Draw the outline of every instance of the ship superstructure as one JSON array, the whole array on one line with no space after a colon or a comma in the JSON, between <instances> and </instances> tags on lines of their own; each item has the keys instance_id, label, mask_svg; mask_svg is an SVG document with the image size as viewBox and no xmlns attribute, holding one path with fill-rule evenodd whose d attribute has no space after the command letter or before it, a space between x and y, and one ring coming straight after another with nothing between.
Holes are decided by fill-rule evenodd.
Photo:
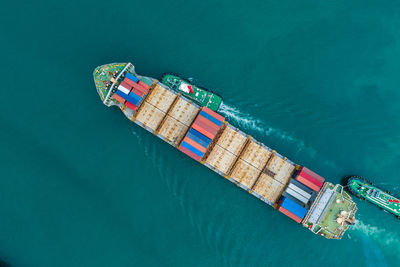
<instances>
[{"instance_id":1,"label":"ship superstructure","mask_svg":"<svg viewBox=\"0 0 400 267\"><path fill-rule=\"evenodd\" d=\"M200 106L188 98L155 79L136 74L134 67L131 63L115 63L97 67L94 72L94 78L97 90L105 106L118 106L129 120L144 128L190 157L209 168L295 221L310 229L314 233L329 238L340 239L348 228L350 224L354 223L355 214L357 209L355 204L341 186L329 183L322 177L305 167L298 165L229 123L224 117L206 106Z\"/></svg>"}]
</instances>

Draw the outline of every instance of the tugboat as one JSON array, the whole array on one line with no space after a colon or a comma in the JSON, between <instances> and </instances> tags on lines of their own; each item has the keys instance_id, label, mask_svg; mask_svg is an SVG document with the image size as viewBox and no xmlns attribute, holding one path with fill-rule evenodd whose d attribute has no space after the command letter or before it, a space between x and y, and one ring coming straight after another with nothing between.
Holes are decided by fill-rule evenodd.
<instances>
[{"instance_id":1,"label":"tugboat","mask_svg":"<svg viewBox=\"0 0 400 267\"><path fill-rule=\"evenodd\" d=\"M188 81L174 74L164 74L161 80L161 82L170 88L179 93L183 95L193 101L197 104L201 106L206 107L214 111L217 111L222 103L222 97L211 91L203 88L201 88L192 84Z\"/></svg>"},{"instance_id":2,"label":"tugboat","mask_svg":"<svg viewBox=\"0 0 400 267\"><path fill-rule=\"evenodd\" d=\"M390 195L390 192L386 191L386 192L380 189L375 186L369 181L363 178L358 176L352 175L347 178L347 186L350 192L361 199L365 200L372 203L385 210L396 216L396 217L400 219L400 200L394 196Z\"/></svg>"}]
</instances>

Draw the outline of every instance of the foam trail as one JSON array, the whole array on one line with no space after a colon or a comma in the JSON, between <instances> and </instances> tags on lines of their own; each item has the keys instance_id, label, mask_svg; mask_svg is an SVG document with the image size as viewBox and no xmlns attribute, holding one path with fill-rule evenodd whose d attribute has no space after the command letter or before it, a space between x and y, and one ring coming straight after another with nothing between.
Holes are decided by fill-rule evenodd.
<instances>
[{"instance_id":1,"label":"foam trail","mask_svg":"<svg viewBox=\"0 0 400 267\"><path fill-rule=\"evenodd\" d=\"M227 105L223 103L218 111L221 113L227 118L232 121L238 126L243 129L255 131L261 134L268 136L273 136L283 140L290 143L294 143L297 148L296 154L302 151L307 150L311 157L315 158L316 152L313 148L306 147L304 141L300 140L281 130L267 125L261 120L253 117L249 114L245 113L241 111L237 108L232 106Z\"/></svg>"},{"instance_id":2,"label":"foam trail","mask_svg":"<svg viewBox=\"0 0 400 267\"><path fill-rule=\"evenodd\" d=\"M373 226L369 224L366 224L360 220L357 220L355 225L349 229L352 231L348 234L351 236L351 232L358 232L360 235L360 233L366 237L368 237L370 240L383 247L388 248L388 251L392 251L399 256L400 252L400 248L398 245L400 241L400 237L397 233L389 231L385 229L378 228L377 226Z\"/></svg>"},{"instance_id":3,"label":"foam trail","mask_svg":"<svg viewBox=\"0 0 400 267\"><path fill-rule=\"evenodd\" d=\"M134 135L140 145L142 142L142 136L139 134L132 128L132 134Z\"/></svg>"}]
</instances>

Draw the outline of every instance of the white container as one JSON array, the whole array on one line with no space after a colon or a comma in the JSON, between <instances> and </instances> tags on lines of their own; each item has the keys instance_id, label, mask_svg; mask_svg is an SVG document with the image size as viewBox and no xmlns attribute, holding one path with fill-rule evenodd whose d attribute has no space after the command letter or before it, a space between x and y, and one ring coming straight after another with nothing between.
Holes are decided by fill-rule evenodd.
<instances>
[{"instance_id":1,"label":"white container","mask_svg":"<svg viewBox=\"0 0 400 267\"><path fill-rule=\"evenodd\" d=\"M130 90L126 88L121 85L118 86L118 90L119 90L126 94L129 94Z\"/></svg>"},{"instance_id":2,"label":"white container","mask_svg":"<svg viewBox=\"0 0 400 267\"><path fill-rule=\"evenodd\" d=\"M305 204L307 204L308 201L309 200L297 192L291 189L292 188L288 188L287 187L286 192L289 194L300 201Z\"/></svg>"},{"instance_id":3,"label":"white container","mask_svg":"<svg viewBox=\"0 0 400 267\"><path fill-rule=\"evenodd\" d=\"M290 183L288 187L305 197L307 200L311 198L311 194L308 193L303 190L295 185L291 183Z\"/></svg>"}]
</instances>

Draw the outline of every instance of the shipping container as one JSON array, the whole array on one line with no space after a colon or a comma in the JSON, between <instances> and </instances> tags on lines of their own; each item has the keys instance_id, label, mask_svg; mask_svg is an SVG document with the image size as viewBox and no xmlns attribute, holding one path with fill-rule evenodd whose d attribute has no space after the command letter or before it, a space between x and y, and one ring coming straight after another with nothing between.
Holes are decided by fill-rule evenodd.
<instances>
[{"instance_id":1,"label":"shipping container","mask_svg":"<svg viewBox=\"0 0 400 267\"><path fill-rule=\"evenodd\" d=\"M182 146L188 149L197 155L201 157L205 154L193 146L184 141L181 143L181 147Z\"/></svg>"},{"instance_id":2,"label":"shipping container","mask_svg":"<svg viewBox=\"0 0 400 267\"><path fill-rule=\"evenodd\" d=\"M126 100L120 96L116 94L113 94L113 98L117 101L123 104L127 101Z\"/></svg>"},{"instance_id":3,"label":"shipping container","mask_svg":"<svg viewBox=\"0 0 400 267\"><path fill-rule=\"evenodd\" d=\"M208 124L211 124L197 119L196 119L193 125L196 125L200 127L208 132L213 135L213 137L215 136L218 131L219 130L212 127Z\"/></svg>"},{"instance_id":4,"label":"shipping container","mask_svg":"<svg viewBox=\"0 0 400 267\"><path fill-rule=\"evenodd\" d=\"M324 182L322 182L316 178L308 174L303 171L300 171L298 175L299 178L299 176L307 180L315 185L320 188L321 186L322 188L323 183Z\"/></svg>"},{"instance_id":5,"label":"shipping container","mask_svg":"<svg viewBox=\"0 0 400 267\"><path fill-rule=\"evenodd\" d=\"M134 83L132 87L144 93L145 94L147 94L149 90L143 87L138 84Z\"/></svg>"},{"instance_id":6,"label":"shipping container","mask_svg":"<svg viewBox=\"0 0 400 267\"><path fill-rule=\"evenodd\" d=\"M126 100L132 103L133 104L138 106L139 102L140 104L141 98L135 94L131 92L130 92Z\"/></svg>"},{"instance_id":7,"label":"shipping container","mask_svg":"<svg viewBox=\"0 0 400 267\"><path fill-rule=\"evenodd\" d=\"M129 90L131 90L132 86L131 86L127 83L123 81L122 81L119 86L121 86Z\"/></svg>"},{"instance_id":8,"label":"shipping container","mask_svg":"<svg viewBox=\"0 0 400 267\"><path fill-rule=\"evenodd\" d=\"M150 90L151 87L145 83L141 81L139 81L138 84L148 90Z\"/></svg>"},{"instance_id":9,"label":"shipping container","mask_svg":"<svg viewBox=\"0 0 400 267\"><path fill-rule=\"evenodd\" d=\"M118 90L123 92L124 94L128 95L130 91L130 90L121 85L119 85L118 88Z\"/></svg>"},{"instance_id":10,"label":"shipping container","mask_svg":"<svg viewBox=\"0 0 400 267\"><path fill-rule=\"evenodd\" d=\"M131 91L132 92L139 96L141 98L143 98L145 94L145 92L141 90L135 89L137 88L132 88Z\"/></svg>"},{"instance_id":11,"label":"shipping container","mask_svg":"<svg viewBox=\"0 0 400 267\"><path fill-rule=\"evenodd\" d=\"M206 118L200 114L199 114L196 119L196 123L198 121L200 121L205 123L214 129L218 131L219 130L221 126L218 125Z\"/></svg>"},{"instance_id":12,"label":"shipping container","mask_svg":"<svg viewBox=\"0 0 400 267\"><path fill-rule=\"evenodd\" d=\"M303 219L307 212L307 210L298 204L288 198L282 197L282 201L281 206L294 214L299 217Z\"/></svg>"},{"instance_id":13,"label":"shipping container","mask_svg":"<svg viewBox=\"0 0 400 267\"><path fill-rule=\"evenodd\" d=\"M300 194L291 188L287 187L285 191L286 192L292 196L297 199L301 202L305 204L308 202L309 198L306 197Z\"/></svg>"},{"instance_id":14,"label":"shipping container","mask_svg":"<svg viewBox=\"0 0 400 267\"><path fill-rule=\"evenodd\" d=\"M299 223L301 223L302 219L281 206L281 207L278 208L278 212L279 211L287 216L292 219Z\"/></svg>"},{"instance_id":15,"label":"shipping container","mask_svg":"<svg viewBox=\"0 0 400 267\"><path fill-rule=\"evenodd\" d=\"M313 190L317 192L319 191L321 187L318 186L307 180L301 176L297 176L296 179L298 181L302 183Z\"/></svg>"},{"instance_id":16,"label":"shipping container","mask_svg":"<svg viewBox=\"0 0 400 267\"><path fill-rule=\"evenodd\" d=\"M128 95L121 91L122 90L117 90L115 94L116 94L126 100L128 99Z\"/></svg>"},{"instance_id":17,"label":"shipping container","mask_svg":"<svg viewBox=\"0 0 400 267\"><path fill-rule=\"evenodd\" d=\"M290 199L300 205L308 210L309 209L308 205L308 202L305 203L301 201L289 193L288 191L284 191L282 195L283 196Z\"/></svg>"},{"instance_id":18,"label":"shipping container","mask_svg":"<svg viewBox=\"0 0 400 267\"><path fill-rule=\"evenodd\" d=\"M307 193L311 195L315 194L315 191L303 184L295 179L292 179L291 178L290 183L295 185L299 188L301 189Z\"/></svg>"},{"instance_id":19,"label":"shipping container","mask_svg":"<svg viewBox=\"0 0 400 267\"><path fill-rule=\"evenodd\" d=\"M151 87L154 82L152 80L145 77L143 77L142 76L141 81Z\"/></svg>"},{"instance_id":20,"label":"shipping container","mask_svg":"<svg viewBox=\"0 0 400 267\"><path fill-rule=\"evenodd\" d=\"M192 128L199 132L203 135L211 139L211 141L214 137L216 135L209 132L203 128L195 124L194 125L193 123Z\"/></svg>"},{"instance_id":21,"label":"shipping container","mask_svg":"<svg viewBox=\"0 0 400 267\"><path fill-rule=\"evenodd\" d=\"M219 129L219 127L213 123L203 117L199 115L194 122L194 124L199 124L197 125L201 126L205 125L205 129L209 129L209 132L212 132L217 133Z\"/></svg>"},{"instance_id":22,"label":"shipping container","mask_svg":"<svg viewBox=\"0 0 400 267\"><path fill-rule=\"evenodd\" d=\"M212 116L214 118L221 122L222 122L226 119L225 118L217 113L206 107L203 107L202 110L203 111L208 114Z\"/></svg>"},{"instance_id":23,"label":"shipping container","mask_svg":"<svg viewBox=\"0 0 400 267\"><path fill-rule=\"evenodd\" d=\"M210 144L212 140L207 137L203 135L199 132L192 128L191 127L187 135L187 137L188 137L201 145L207 148L209 144Z\"/></svg>"},{"instance_id":24,"label":"shipping container","mask_svg":"<svg viewBox=\"0 0 400 267\"><path fill-rule=\"evenodd\" d=\"M130 73L127 73L125 77L136 83L140 80L139 79Z\"/></svg>"},{"instance_id":25,"label":"shipping container","mask_svg":"<svg viewBox=\"0 0 400 267\"><path fill-rule=\"evenodd\" d=\"M129 108L135 111L137 110L137 106L129 102L126 102L125 105Z\"/></svg>"},{"instance_id":26,"label":"shipping container","mask_svg":"<svg viewBox=\"0 0 400 267\"><path fill-rule=\"evenodd\" d=\"M202 160L201 159L201 157L192 152L186 148L181 146L179 148L180 152L181 151L192 158L198 161Z\"/></svg>"},{"instance_id":27,"label":"shipping container","mask_svg":"<svg viewBox=\"0 0 400 267\"><path fill-rule=\"evenodd\" d=\"M325 179L319 175L315 173L309 169L305 167L302 167L301 171L307 174L312 176L316 179L323 183L324 183Z\"/></svg>"},{"instance_id":28,"label":"shipping container","mask_svg":"<svg viewBox=\"0 0 400 267\"><path fill-rule=\"evenodd\" d=\"M211 115L205 112L206 111L201 111L200 114L202 116L208 120L214 123L215 125L220 126L222 125L222 121L219 120L215 118Z\"/></svg>"},{"instance_id":29,"label":"shipping container","mask_svg":"<svg viewBox=\"0 0 400 267\"><path fill-rule=\"evenodd\" d=\"M137 84L133 81L127 78L126 78L120 83L125 83L126 84L130 87L131 87Z\"/></svg>"},{"instance_id":30,"label":"shipping container","mask_svg":"<svg viewBox=\"0 0 400 267\"><path fill-rule=\"evenodd\" d=\"M191 145L200 151L204 153L206 152L206 148L197 143L193 140L187 137L186 137L182 140L185 142Z\"/></svg>"},{"instance_id":31,"label":"shipping container","mask_svg":"<svg viewBox=\"0 0 400 267\"><path fill-rule=\"evenodd\" d=\"M307 200L311 198L311 194L308 193L303 190L292 183L289 183L288 188L290 188L298 193L307 199Z\"/></svg>"}]
</instances>

